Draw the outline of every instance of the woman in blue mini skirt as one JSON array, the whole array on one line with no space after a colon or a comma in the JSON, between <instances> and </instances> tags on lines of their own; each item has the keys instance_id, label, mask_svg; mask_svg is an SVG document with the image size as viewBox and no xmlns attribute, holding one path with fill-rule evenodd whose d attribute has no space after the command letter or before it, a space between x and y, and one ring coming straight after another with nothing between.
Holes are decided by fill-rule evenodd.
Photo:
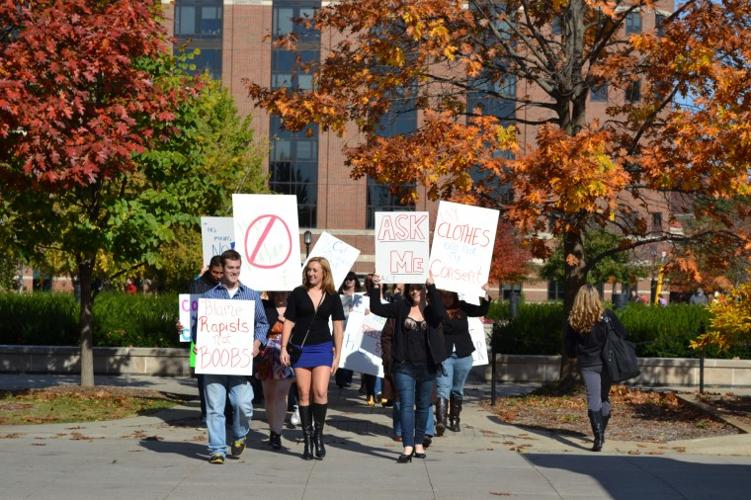
<instances>
[{"instance_id":1,"label":"woman in blue mini skirt","mask_svg":"<svg viewBox=\"0 0 751 500\"><path fill-rule=\"evenodd\" d=\"M342 347L344 314L342 303L336 290L328 261L321 257L315 257L310 259L303 270L303 285L294 289L288 298L285 320L281 343L281 362L287 365L291 364L290 357L287 349L290 344L301 349L302 353L293 365L297 382L300 418L304 437L304 449L303 458L309 460L313 458L323 459L325 452L322 434L328 403L327 395L330 377L336 372ZM333 336L329 326L329 317L333 324Z\"/></svg>"}]
</instances>

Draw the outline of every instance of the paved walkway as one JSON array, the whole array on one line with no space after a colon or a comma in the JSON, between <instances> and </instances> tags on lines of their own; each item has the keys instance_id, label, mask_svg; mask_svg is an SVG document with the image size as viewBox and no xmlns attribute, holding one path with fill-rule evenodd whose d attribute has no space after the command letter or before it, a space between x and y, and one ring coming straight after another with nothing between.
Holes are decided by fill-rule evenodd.
<instances>
[{"instance_id":1,"label":"paved walkway","mask_svg":"<svg viewBox=\"0 0 751 500\"><path fill-rule=\"evenodd\" d=\"M94 423L23 426L0 426L0 499L230 499L239 498L308 499L472 499L506 497L592 499L702 499L706 498L747 499L751 490L751 434L660 445L608 441L602 454L587 452L590 442L583 438L527 432L502 423L480 407L479 401L488 397L487 387L473 386L468 392L463 432L435 439L426 459L403 465L394 463L401 446L390 439L390 409L366 407L354 390L340 391L332 385L332 406L327 423L328 455L324 461L303 462L300 428L285 431L283 452L273 452L265 443L268 431L262 408L256 412L247 451L238 459L217 467L206 462L206 431L197 427L197 401L153 416ZM178 393L194 394L191 379L144 377L99 377L96 383L146 387ZM77 382L75 377L0 375L0 389ZM501 385L502 394L526 392L532 387Z\"/></svg>"}]
</instances>

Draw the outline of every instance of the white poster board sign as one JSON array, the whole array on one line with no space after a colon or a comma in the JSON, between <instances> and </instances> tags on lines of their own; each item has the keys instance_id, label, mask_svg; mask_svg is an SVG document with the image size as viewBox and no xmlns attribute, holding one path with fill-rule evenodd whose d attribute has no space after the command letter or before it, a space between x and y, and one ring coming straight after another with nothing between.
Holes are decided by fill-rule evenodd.
<instances>
[{"instance_id":1,"label":"white poster board sign","mask_svg":"<svg viewBox=\"0 0 751 500\"><path fill-rule=\"evenodd\" d=\"M342 284L347 274L351 269L356 261L360 253L358 249L335 237L329 233L324 231L319 237L305 262L306 265L310 258L317 257L323 257L327 259L331 267L335 288L338 289Z\"/></svg>"},{"instance_id":2,"label":"white poster board sign","mask_svg":"<svg viewBox=\"0 0 751 500\"><path fill-rule=\"evenodd\" d=\"M233 194L234 232L236 239L235 248L243 258L240 278L243 283L255 289L271 291L290 291L302 283L300 264L300 249L297 204L295 195L257 195Z\"/></svg>"},{"instance_id":3,"label":"white poster board sign","mask_svg":"<svg viewBox=\"0 0 751 500\"><path fill-rule=\"evenodd\" d=\"M489 364L487 346L487 341L483 321L477 317L469 317L468 320L469 331L475 350L472 354L473 366L483 366Z\"/></svg>"},{"instance_id":4,"label":"white poster board sign","mask_svg":"<svg viewBox=\"0 0 751 500\"><path fill-rule=\"evenodd\" d=\"M363 307L354 308L349 314L345 329L340 362L340 366L347 369L380 377L384 376L381 345L381 333L386 323L386 319L369 312L369 300L368 296L363 296Z\"/></svg>"},{"instance_id":5,"label":"white poster board sign","mask_svg":"<svg viewBox=\"0 0 751 500\"><path fill-rule=\"evenodd\" d=\"M380 275L383 283L424 283L428 275L429 247L429 212L375 212L375 272Z\"/></svg>"},{"instance_id":6,"label":"white poster board sign","mask_svg":"<svg viewBox=\"0 0 751 500\"><path fill-rule=\"evenodd\" d=\"M247 300L203 299L198 299L196 357L195 370L197 374L236 375L252 375L255 308L255 301Z\"/></svg>"},{"instance_id":7,"label":"white poster board sign","mask_svg":"<svg viewBox=\"0 0 751 500\"><path fill-rule=\"evenodd\" d=\"M437 288L465 294L469 296L484 296L485 292L480 288L488 281L499 214L496 210L440 201L433 237L429 268L433 275Z\"/></svg>"},{"instance_id":8,"label":"white poster board sign","mask_svg":"<svg viewBox=\"0 0 751 500\"><path fill-rule=\"evenodd\" d=\"M233 217L201 217L201 227L203 258L203 262L204 266L208 266L212 257L216 255L220 255L225 251L229 249L234 249L235 245L234 228Z\"/></svg>"},{"instance_id":9,"label":"white poster board sign","mask_svg":"<svg viewBox=\"0 0 751 500\"><path fill-rule=\"evenodd\" d=\"M180 332L180 342L191 342L192 338L191 333L196 324L198 305L198 299L201 294L179 294L178 298L179 310L179 314L178 318L182 328Z\"/></svg>"}]
</instances>

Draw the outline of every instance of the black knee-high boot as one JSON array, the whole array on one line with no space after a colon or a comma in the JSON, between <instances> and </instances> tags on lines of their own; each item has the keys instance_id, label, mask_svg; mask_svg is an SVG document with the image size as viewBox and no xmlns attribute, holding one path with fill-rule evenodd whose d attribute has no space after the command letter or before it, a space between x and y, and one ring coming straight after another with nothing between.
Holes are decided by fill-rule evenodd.
<instances>
[{"instance_id":1,"label":"black knee-high boot","mask_svg":"<svg viewBox=\"0 0 751 500\"><path fill-rule=\"evenodd\" d=\"M303 433L304 443L304 450L302 458L305 460L309 460L313 459L312 449L313 447L313 431L311 411L311 406L298 406Z\"/></svg>"},{"instance_id":2,"label":"black knee-high boot","mask_svg":"<svg viewBox=\"0 0 751 500\"><path fill-rule=\"evenodd\" d=\"M321 404L313 403L311 407L313 416L314 424L313 443L315 456L319 459L324 459L326 452L323 439L323 431L327 409L327 404Z\"/></svg>"},{"instance_id":3,"label":"black knee-high boot","mask_svg":"<svg viewBox=\"0 0 751 500\"><path fill-rule=\"evenodd\" d=\"M440 437L444 434L445 431L448 426L447 420L448 416L448 400L443 398L439 398L436 403L435 417L436 419L436 435Z\"/></svg>"},{"instance_id":4,"label":"black knee-high boot","mask_svg":"<svg viewBox=\"0 0 751 500\"><path fill-rule=\"evenodd\" d=\"M601 410L595 411L589 410L588 413L594 437L592 451L599 452L602 448L604 440L604 435L603 418Z\"/></svg>"},{"instance_id":5,"label":"black knee-high boot","mask_svg":"<svg viewBox=\"0 0 751 500\"><path fill-rule=\"evenodd\" d=\"M460 416L462 409L462 404L463 400L461 396L452 396L450 400L450 407L449 420L450 424L449 429L454 432L460 432L461 429L460 424Z\"/></svg>"}]
</instances>

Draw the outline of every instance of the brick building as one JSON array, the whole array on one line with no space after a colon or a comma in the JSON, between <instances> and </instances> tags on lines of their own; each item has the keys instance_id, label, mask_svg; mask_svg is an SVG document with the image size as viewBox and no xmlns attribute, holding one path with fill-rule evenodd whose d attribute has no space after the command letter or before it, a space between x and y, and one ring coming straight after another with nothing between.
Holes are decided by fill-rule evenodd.
<instances>
[{"instance_id":1,"label":"brick building","mask_svg":"<svg viewBox=\"0 0 751 500\"><path fill-rule=\"evenodd\" d=\"M341 139L332 133L314 129L312 135L282 131L278 119L252 106L242 82L243 78L274 87L312 88L310 75L295 74L292 70L297 54L305 61L317 60L336 42L335 35L305 29L293 22L294 18L309 16L321 5L320 1L296 0L162 0L170 33L176 37L176 46L191 50L198 47L201 52L194 62L200 69L207 70L230 90L241 113L253 115L253 125L258 135L270 138L271 149L266 165L270 173L270 186L276 193L297 194L301 231L310 230L315 235L325 230L347 241L361 250L362 254L355 268L359 273L373 270L373 215L376 210L400 209L400 203L382 186L369 179L351 180L342 153L343 146L356 144L358 139L355 130ZM662 17L673 10L673 1L659 1L655 10L632 13L627 20L623 35L658 29ZM604 87L592 94L588 109L589 120L604 117L608 101L639 98L640 89L637 85L625 93ZM421 117L415 112L399 114L384 122L382 130L383 135L410 132L416 128ZM523 292L529 301L544 300L558 295L556 285L545 281L529 281L523 284ZM650 207L652 225L661 228L669 219L667 204L656 195ZM297 53L272 47L270 39L292 31L300 35ZM519 125L522 154L534 141L534 126ZM520 95L540 95L542 90L511 82L507 90ZM414 210L428 210L434 219L437 205L420 194L420 200ZM639 283L639 291L649 290L649 283ZM528 118L543 111L529 110Z\"/></svg>"}]
</instances>

